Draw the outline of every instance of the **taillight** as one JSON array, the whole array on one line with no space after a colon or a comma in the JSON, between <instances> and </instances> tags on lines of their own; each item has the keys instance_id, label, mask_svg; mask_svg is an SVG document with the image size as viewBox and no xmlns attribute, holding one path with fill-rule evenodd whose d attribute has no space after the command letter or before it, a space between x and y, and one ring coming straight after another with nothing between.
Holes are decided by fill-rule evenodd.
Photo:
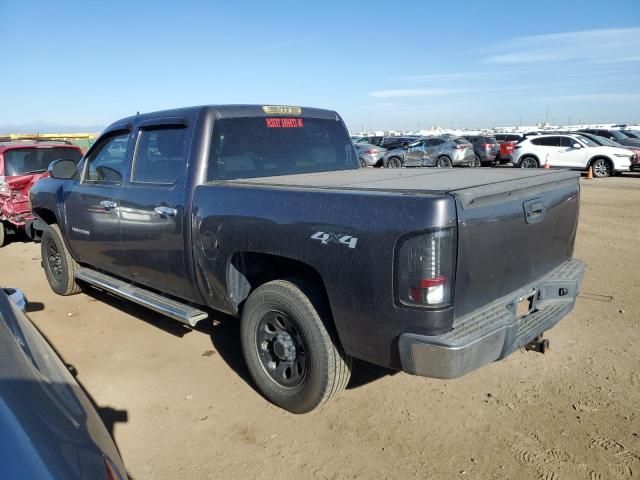
<instances>
[{"instance_id":1,"label":"taillight","mask_svg":"<svg viewBox=\"0 0 640 480\"><path fill-rule=\"evenodd\" d=\"M380 151L376 150L369 150L365 152L368 154L371 155L377 154Z\"/></svg>"},{"instance_id":2,"label":"taillight","mask_svg":"<svg viewBox=\"0 0 640 480\"><path fill-rule=\"evenodd\" d=\"M460 145L460 144L455 147L458 149L465 149L469 147L471 145L464 144Z\"/></svg>"},{"instance_id":3,"label":"taillight","mask_svg":"<svg viewBox=\"0 0 640 480\"><path fill-rule=\"evenodd\" d=\"M400 244L397 257L398 298L403 305L441 308L450 305L452 292L453 278L453 266L454 244L453 229L443 229L427 233L423 233L409 237Z\"/></svg>"}]
</instances>

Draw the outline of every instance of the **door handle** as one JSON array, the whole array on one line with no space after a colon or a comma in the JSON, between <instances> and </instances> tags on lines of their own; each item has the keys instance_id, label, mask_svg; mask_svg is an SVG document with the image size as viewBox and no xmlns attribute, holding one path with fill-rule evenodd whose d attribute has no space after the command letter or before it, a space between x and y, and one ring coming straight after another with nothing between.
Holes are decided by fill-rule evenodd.
<instances>
[{"instance_id":1,"label":"door handle","mask_svg":"<svg viewBox=\"0 0 640 480\"><path fill-rule=\"evenodd\" d=\"M103 200L98 204L106 210L110 210L115 208L118 206L117 203L109 200Z\"/></svg>"},{"instance_id":2,"label":"door handle","mask_svg":"<svg viewBox=\"0 0 640 480\"><path fill-rule=\"evenodd\" d=\"M161 216L162 217L173 217L177 215L177 210L174 208L169 207L165 206L159 206L154 208L154 212Z\"/></svg>"}]
</instances>

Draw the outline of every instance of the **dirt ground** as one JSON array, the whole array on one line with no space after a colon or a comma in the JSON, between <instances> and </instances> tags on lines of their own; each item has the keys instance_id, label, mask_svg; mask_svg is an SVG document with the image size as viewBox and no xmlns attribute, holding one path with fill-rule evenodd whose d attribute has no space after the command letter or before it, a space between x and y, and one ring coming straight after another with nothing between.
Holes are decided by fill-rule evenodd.
<instances>
[{"instance_id":1,"label":"dirt ground","mask_svg":"<svg viewBox=\"0 0 640 480\"><path fill-rule=\"evenodd\" d=\"M97 292L62 298L52 293L41 270L39 244L15 242L0 251L0 285L23 288L31 301L43 303L44 309L29 315L65 359L77 369L79 379L102 408L102 416L112 431L132 479L406 479L410 478L597 479L640 477L640 175L582 182L582 208L575 255L590 265L582 293L573 312L546 335L551 341L550 353L520 352L453 382L390 373L359 363L350 386L334 402L311 414L296 417L269 404L253 389L241 356L237 320L215 314L213 324L194 332L143 309Z\"/></svg>"}]
</instances>

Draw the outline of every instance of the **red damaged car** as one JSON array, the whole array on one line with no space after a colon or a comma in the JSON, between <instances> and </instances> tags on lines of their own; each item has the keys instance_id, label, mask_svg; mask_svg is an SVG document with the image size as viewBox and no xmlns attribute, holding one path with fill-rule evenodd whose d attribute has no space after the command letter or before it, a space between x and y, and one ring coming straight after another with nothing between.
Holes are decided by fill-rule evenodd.
<instances>
[{"instance_id":1,"label":"red damaged car","mask_svg":"<svg viewBox=\"0 0 640 480\"><path fill-rule=\"evenodd\" d=\"M32 223L34 218L31 214L28 199L29 190L35 182L47 174L47 168L52 161L59 159L70 159L77 162L84 154L81 148L74 145L57 142L35 142L12 142L0 143L0 220L2 224L0 230L0 247L6 245L9 234L24 230L29 238L33 238L34 234Z\"/></svg>"}]
</instances>

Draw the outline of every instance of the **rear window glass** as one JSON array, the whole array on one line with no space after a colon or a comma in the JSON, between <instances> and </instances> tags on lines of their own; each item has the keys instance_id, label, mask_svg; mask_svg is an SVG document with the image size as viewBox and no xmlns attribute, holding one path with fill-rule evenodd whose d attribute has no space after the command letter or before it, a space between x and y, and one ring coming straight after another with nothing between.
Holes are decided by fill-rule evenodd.
<instances>
[{"instance_id":1,"label":"rear window glass","mask_svg":"<svg viewBox=\"0 0 640 480\"><path fill-rule=\"evenodd\" d=\"M59 159L69 159L77 162L82 156L79 150L73 148L63 147L59 147L47 148L42 147L38 148L22 148L4 151L4 170L6 176L15 176L36 173L40 173L46 171L50 163Z\"/></svg>"},{"instance_id":2,"label":"rear window glass","mask_svg":"<svg viewBox=\"0 0 640 480\"><path fill-rule=\"evenodd\" d=\"M496 144L497 142L496 138L492 137L485 137L485 143L490 144Z\"/></svg>"},{"instance_id":3,"label":"rear window glass","mask_svg":"<svg viewBox=\"0 0 640 480\"><path fill-rule=\"evenodd\" d=\"M358 168L358 162L353 145L342 123L335 120L309 118L251 117L249 118L223 119L215 121L208 172L208 180L250 178L353 169Z\"/></svg>"},{"instance_id":4,"label":"rear window glass","mask_svg":"<svg viewBox=\"0 0 640 480\"><path fill-rule=\"evenodd\" d=\"M463 138L455 138L454 141L455 143L460 144L469 144L469 141Z\"/></svg>"}]
</instances>

